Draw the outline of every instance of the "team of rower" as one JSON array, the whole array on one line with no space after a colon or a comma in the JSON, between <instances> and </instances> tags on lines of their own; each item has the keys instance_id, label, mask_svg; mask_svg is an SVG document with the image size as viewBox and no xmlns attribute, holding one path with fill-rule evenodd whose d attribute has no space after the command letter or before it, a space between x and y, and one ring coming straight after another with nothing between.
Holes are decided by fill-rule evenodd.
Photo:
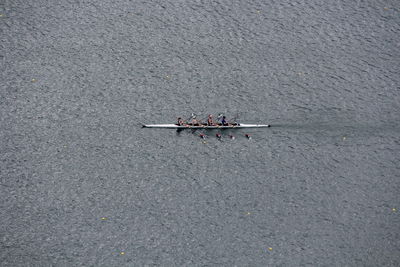
<instances>
[{"instance_id":1,"label":"team of rower","mask_svg":"<svg viewBox=\"0 0 400 267\"><path fill-rule=\"evenodd\" d=\"M221 120L220 118L220 123L216 122L214 122L213 117L210 113L207 118L207 123L205 124L204 125L201 121L197 120L195 116L192 116L192 119L190 123L185 123L181 117L179 117L177 121L177 125L182 126L188 125L195 126L207 125L208 126L219 126L217 125L227 126L232 125L226 120L226 116L222 116Z\"/></svg>"}]
</instances>

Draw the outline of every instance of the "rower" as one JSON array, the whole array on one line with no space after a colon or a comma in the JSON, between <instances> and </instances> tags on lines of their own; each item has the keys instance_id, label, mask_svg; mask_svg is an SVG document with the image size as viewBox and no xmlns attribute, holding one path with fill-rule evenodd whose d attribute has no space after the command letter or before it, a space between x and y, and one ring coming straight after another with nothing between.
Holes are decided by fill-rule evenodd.
<instances>
[{"instance_id":1,"label":"rower","mask_svg":"<svg viewBox=\"0 0 400 267\"><path fill-rule=\"evenodd\" d=\"M209 126L213 126L214 124L212 115L210 115L212 114L208 115L207 124Z\"/></svg>"},{"instance_id":2,"label":"rower","mask_svg":"<svg viewBox=\"0 0 400 267\"><path fill-rule=\"evenodd\" d=\"M235 136L231 135L228 136L233 140L235 139Z\"/></svg>"},{"instance_id":3,"label":"rower","mask_svg":"<svg viewBox=\"0 0 400 267\"><path fill-rule=\"evenodd\" d=\"M200 138L205 139L206 137L206 135L202 133L198 136L200 136Z\"/></svg>"},{"instance_id":4,"label":"rower","mask_svg":"<svg viewBox=\"0 0 400 267\"><path fill-rule=\"evenodd\" d=\"M250 140L251 138L252 137L248 134L245 134L245 137Z\"/></svg>"},{"instance_id":5,"label":"rower","mask_svg":"<svg viewBox=\"0 0 400 267\"><path fill-rule=\"evenodd\" d=\"M177 124L179 126L183 126L184 124L184 123L181 117L178 117Z\"/></svg>"},{"instance_id":6,"label":"rower","mask_svg":"<svg viewBox=\"0 0 400 267\"><path fill-rule=\"evenodd\" d=\"M220 133L217 133L216 135L217 139L221 140L222 137Z\"/></svg>"},{"instance_id":7,"label":"rower","mask_svg":"<svg viewBox=\"0 0 400 267\"><path fill-rule=\"evenodd\" d=\"M221 122L222 126L228 126L228 122L226 120L226 116L223 116Z\"/></svg>"},{"instance_id":8,"label":"rower","mask_svg":"<svg viewBox=\"0 0 400 267\"><path fill-rule=\"evenodd\" d=\"M192 121L191 122L192 126L199 126L199 121L197 120L195 115L192 115Z\"/></svg>"}]
</instances>

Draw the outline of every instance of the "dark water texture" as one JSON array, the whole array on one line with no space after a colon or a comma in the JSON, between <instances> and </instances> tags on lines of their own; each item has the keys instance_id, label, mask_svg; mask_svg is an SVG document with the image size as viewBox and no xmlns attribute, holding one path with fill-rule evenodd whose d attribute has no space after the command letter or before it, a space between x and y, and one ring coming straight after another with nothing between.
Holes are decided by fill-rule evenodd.
<instances>
[{"instance_id":1,"label":"dark water texture","mask_svg":"<svg viewBox=\"0 0 400 267\"><path fill-rule=\"evenodd\" d=\"M400 1L394 1L241 0L227 1L130 1L126 0L82 1L24 1L4 0L0 2L1 48L0 137L0 266L385 266L400 266L400 123ZM198 136L199 132L149 129L140 129L141 123L169 123L192 112L202 114L223 112L232 116L238 114L243 123L272 123L272 128L223 132L222 141L215 140L213 130L204 144ZM235 133L236 140L227 139L228 133ZM251 133L252 141L245 138L244 133Z\"/></svg>"}]
</instances>

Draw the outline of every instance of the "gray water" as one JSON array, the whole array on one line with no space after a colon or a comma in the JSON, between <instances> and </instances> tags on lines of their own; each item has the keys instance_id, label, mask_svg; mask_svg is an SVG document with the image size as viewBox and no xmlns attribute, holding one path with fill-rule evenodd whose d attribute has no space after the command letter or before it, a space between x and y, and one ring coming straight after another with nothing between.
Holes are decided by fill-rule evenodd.
<instances>
[{"instance_id":1,"label":"gray water","mask_svg":"<svg viewBox=\"0 0 400 267\"><path fill-rule=\"evenodd\" d=\"M292 0L252 1L248 0L220 1L136 1L120 0L84 1L4 0L0 2L1 46L0 137L0 266L392 266L400 266L400 122L400 32L399 1L319 1ZM216 131L202 131L209 136L206 140L199 139L200 132L140 128L142 123L173 123L178 116L188 117L192 112L202 115L224 113L230 118L237 116L243 123L270 123L272 128L223 131L221 142L215 138ZM235 134L236 140L229 140L228 134ZM246 132L253 137L250 141L244 137Z\"/></svg>"}]
</instances>

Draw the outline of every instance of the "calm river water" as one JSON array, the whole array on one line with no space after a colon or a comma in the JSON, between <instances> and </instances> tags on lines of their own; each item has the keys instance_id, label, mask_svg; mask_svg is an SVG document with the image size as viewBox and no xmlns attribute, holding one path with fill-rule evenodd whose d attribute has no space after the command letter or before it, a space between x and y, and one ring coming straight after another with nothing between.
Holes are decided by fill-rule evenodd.
<instances>
[{"instance_id":1,"label":"calm river water","mask_svg":"<svg viewBox=\"0 0 400 267\"><path fill-rule=\"evenodd\" d=\"M274 0L270 1L236 0L207 1L203 0L138 1L121 0L85 1L5 0L0 5L1 45L0 138L0 266L380 266L400 266L400 87L400 2L395 0L337 1ZM244 123L269 123L272 128L223 131L221 141L215 138L216 131L182 131L141 128L142 123L173 123L178 116L187 117L193 112L204 118L208 114L223 113ZM201 132L209 136L204 140L198 137Z\"/></svg>"}]
</instances>

